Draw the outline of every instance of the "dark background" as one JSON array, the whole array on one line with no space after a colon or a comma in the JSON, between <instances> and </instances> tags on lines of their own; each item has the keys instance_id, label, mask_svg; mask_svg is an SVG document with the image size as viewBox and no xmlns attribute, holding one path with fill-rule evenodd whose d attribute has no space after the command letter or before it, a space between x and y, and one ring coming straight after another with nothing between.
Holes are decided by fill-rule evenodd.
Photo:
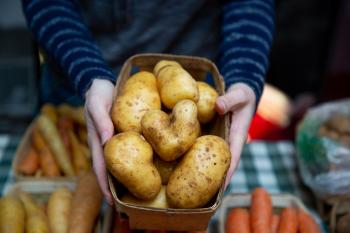
<instances>
[{"instance_id":1,"label":"dark background","mask_svg":"<svg viewBox=\"0 0 350 233\"><path fill-rule=\"evenodd\" d=\"M276 5L276 32L273 46L270 56L270 67L267 78L267 82L277 87L287 94L293 100L300 100L300 96L307 96L313 98L313 104L349 96L350 72L350 0L277 0ZM37 91L36 86L38 79L37 56L21 10L20 1L2 0L0 4L0 132L21 132L30 121L37 109Z\"/></svg>"}]
</instances>

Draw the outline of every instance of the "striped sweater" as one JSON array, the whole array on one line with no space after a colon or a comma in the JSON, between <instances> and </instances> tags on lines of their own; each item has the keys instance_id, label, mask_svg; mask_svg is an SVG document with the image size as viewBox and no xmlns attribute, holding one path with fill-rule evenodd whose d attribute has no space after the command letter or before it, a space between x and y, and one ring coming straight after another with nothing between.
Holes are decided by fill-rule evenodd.
<instances>
[{"instance_id":1,"label":"striped sweater","mask_svg":"<svg viewBox=\"0 0 350 233\"><path fill-rule=\"evenodd\" d=\"M70 0L23 0L23 10L27 19L28 25L38 43L69 79L78 94L79 93L82 97L95 78L105 79L115 83L115 74L111 68L114 64L108 59L108 55L104 54L96 42L89 24L88 25L81 11L81 5L76 1ZM242 82L250 86L255 92L258 100L261 96L266 72L268 67L268 55L272 42L274 30L274 7L273 0L236 0L222 2L220 8L221 21L220 31L220 46L218 46L219 53L217 61L222 74L228 87L234 83ZM169 44L158 51L150 47L147 52L169 52ZM171 30L169 26L169 35L171 36ZM126 45L125 40L120 43ZM195 47L195 40L191 47ZM160 42L156 45L161 48ZM178 17L180 23L182 17ZM115 43L119 43L117 38ZM206 38L198 38L202 40Z\"/></svg>"}]
</instances>

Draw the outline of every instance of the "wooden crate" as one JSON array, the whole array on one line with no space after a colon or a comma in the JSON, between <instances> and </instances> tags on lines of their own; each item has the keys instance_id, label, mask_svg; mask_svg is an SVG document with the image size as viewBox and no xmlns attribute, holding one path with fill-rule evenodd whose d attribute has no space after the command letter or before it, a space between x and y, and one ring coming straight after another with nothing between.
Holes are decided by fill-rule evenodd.
<instances>
[{"instance_id":1,"label":"wooden crate","mask_svg":"<svg viewBox=\"0 0 350 233\"><path fill-rule=\"evenodd\" d=\"M220 189L210 204L203 208L191 209L177 209L169 208L165 209L142 207L124 203L120 200L125 190L115 179L111 174L108 174L109 184L114 200L117 212L126 214L129 218L130 227L133 229L158 230L172 230L177 231L188 230L205 230L212 216L220 205L224 190L224 184ZM120 93L126 81L132 74L134 70L152 71L157 62L164 60L171 60L180 63L184 69L190 73L196 80L204 81L208 74L212 76L214 87L219 95L223 95L225 91L224 81L217 68L214 63L205 58L164 54L140 54L129 58L124 64L119 74L116 86L116 95ZM219 136L228 141L229 120L228 115L224 116L217 115L211 124L207 127L205 133L211 134Z\"/></svg>"}]
</instances>

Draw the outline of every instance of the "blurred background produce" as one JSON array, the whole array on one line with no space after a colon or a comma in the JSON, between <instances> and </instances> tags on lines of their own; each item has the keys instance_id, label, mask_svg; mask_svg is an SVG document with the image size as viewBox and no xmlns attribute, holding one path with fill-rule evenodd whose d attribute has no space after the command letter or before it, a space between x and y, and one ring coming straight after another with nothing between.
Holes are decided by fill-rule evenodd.
<instances>
[{"instance_id":1,"label":"blurred background produce","mask_svg":"<svg viewBox=\"0 0 350 233\"><path fill-rule=\"evenodd\" d=\"M87 135L86 126L83 114L83 107L74 107L64 104L57 106L50 104L45 104L38 115L33 121L27 133L27 137L22 140L22 145L17 151L16 157L14 161L14 168L17 176L38 177L78 176L91 169L91 157L87 142Z\"/></svg>"}]
</instances>

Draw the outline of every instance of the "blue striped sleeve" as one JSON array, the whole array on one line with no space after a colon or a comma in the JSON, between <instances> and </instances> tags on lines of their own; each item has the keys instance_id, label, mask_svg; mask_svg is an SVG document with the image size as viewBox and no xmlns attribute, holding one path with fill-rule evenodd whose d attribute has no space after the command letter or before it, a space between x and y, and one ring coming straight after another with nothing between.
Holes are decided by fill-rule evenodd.
<instances>
[{"instance_id":1,"label":"blue striped sleeve","mask_svg":"<svg viewBox=\"0 0 350 233\"><path fill-rule=\"evenodd\" d=\"M273 38L274 30L274 5L273 0L237 0L235 1L226 1L223 5L222 9L223 15L223 19L221 34L222 39L220 49L220 57L219 62L220 70L225 79L226 87L238 82L242 82L250 86L254 92L257 98L257 104L261 96L268 66L268 57Z\"/></svg>"},{"instance_id":2,"label":"blue striped sleeve","mask_svg":"<svg viewBox=\"0 0 350 233\"><path fill-rule=\"evenodd\" d=\"M84 23L81 15L75 1L69 0L22 0L23 10L27 20L29 27L40 46L44 48L45 52L55 60L70 80L78 94L83 97L85 93L95 78L106 79L115 82L115 76L103 57L98 47L93 39L90 31Z\"/></svg>"}]
</instances>

